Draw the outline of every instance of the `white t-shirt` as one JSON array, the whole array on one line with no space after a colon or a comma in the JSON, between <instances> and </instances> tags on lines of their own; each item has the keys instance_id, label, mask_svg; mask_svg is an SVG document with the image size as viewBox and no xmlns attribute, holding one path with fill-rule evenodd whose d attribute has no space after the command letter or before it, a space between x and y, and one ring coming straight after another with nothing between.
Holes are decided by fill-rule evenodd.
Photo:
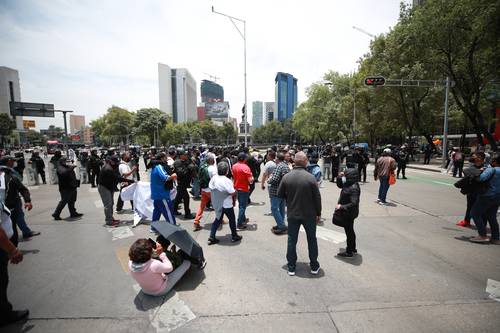
<instances>
[{"instance_id":1,"label":"white t-shirt","mask_svg":"<svg viewBox=\"0 0 500 333\"><path fill-rule=\"evenodd\" d=\"M213 176L217 175L217 169L214 163L213 165L209 165L207 169L208 169L208 173L210 180ZM204 192L210 192L210 188L208 187L201 190Z\"/></svg>"},{"instance_id":2,"label":"white t-shirt","mask_svg":"<svg viewBox=\"0 0 500 333\"><path fill-rule=\"evenodd\" d=\"M229 193L229 194L224 200L223 204L223 208L231 208L233 207L233 203L232 194L236 192L235 191L234 186L232 180L224 176L217 175L211 179L210 184L210 188L216 189L220 191Z\"/></svg>"},{"instance_id":3,"label":"white t-shirt","mask_svg":"<svg viewBox=\"0 0 500 333\"><path fill-rule=\"evenodd\" d=\"M124 177L124 174L132 172L130 167L127 163L121 162L119 166L119 172L122 177ZM131 174L128 176L124 178L128 179L132 180L133 179L133 175Z\"/></svg>"}]
</instances>

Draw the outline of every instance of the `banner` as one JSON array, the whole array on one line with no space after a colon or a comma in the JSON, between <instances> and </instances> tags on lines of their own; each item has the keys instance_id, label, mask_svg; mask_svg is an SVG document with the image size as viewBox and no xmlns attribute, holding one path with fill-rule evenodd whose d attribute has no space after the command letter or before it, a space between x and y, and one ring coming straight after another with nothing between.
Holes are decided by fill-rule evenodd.
<instances>
[{"instance_id":1,"label":"banner","mask_svg":"<svg viewBox=\"0 0 500 333\"><path fill-rule=\"evenodd\" d=\"M205 118L211 119L214 118L226 118L227 120L229 113L229 103L227 102L209 102L205 103Z\"/></svg>"}]
</instances>

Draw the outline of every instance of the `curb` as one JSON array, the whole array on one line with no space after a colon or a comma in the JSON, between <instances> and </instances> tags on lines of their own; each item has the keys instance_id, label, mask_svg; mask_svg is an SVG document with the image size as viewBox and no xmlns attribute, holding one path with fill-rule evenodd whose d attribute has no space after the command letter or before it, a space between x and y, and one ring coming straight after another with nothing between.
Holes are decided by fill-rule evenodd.
<instances>
[{"instance_id":1,"label":"curb","mask_svg":"<svg viewBox=\"0 0 500 333\"><path fill-rule=\"evenodd\" d=\"M439 173L441 173L441 169L438 169L429 167L414 165L409 164L408 166L407 164L407 168L412 169L428 171Z\"/></svg>"}]
</instances>

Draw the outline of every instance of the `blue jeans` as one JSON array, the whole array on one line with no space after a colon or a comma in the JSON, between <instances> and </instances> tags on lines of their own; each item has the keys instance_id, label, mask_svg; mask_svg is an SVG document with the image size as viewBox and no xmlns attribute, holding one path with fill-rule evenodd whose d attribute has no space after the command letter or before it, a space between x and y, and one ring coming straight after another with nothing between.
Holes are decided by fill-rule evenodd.
<instances>
[{"instance_id":1,"label":"blue jeans","mask_svg":"<svg viewBox=\"0 0 500 333\"><path fill-rule=\"evenodd\" d=\"M390 186L389 183L389 176L380 176L379 179L380 183L379 190L378 198L381 202L386 203L387 192L388 192Z\"/></svg>"},{"instance_id":2,"label":"blue jeans","mask_svg":"<svg viewBox=\"0 0 500 333\"><path fill-rule=\"evenodd\" d=\"M491 230L491 238L495 240L499 240L499 226L496 215L498 208L500 204L500 196L478 196L471 209L471 214L480 236L484 237L488 236L487 235L486 223L489 222Z\"/></svg>"},{"instance_id":3,"label":"blue jeans","mask_svg":"<svg viewBox=\"0 0 500 333\"><path fill-rule=\"evenodd\" d=\"M223 208L223 211L221 216L219 220L216 218L211 227L210 236L210 238L215 238L216 232L225 214L228 218L232 236L237 236L236 225L234 210L233 208Z\"/></svg>"},{"instance_id":4,"label":"blue jeans","mask_svg":"<svg viewBox=\"0 0 500 333\"><path fill-rule=\"evenodd\" d=\"M288 263L288 267L289 271L295 271L297 259L296 247L300 226L303 225L306 233L308 245L308 249L311 269L315 270L319 268L320 264L317 260L318 256L318 247L316 235L316 221L314 220L308 221L291 218L288 218L288 240L287 253L286 255Z\"/></svg>"},{"instance_id":5,"label":"blue jeans","mask_svg":"<svg viewBox=\"0 0 500 333\"><path fill-rule=\"evenodd\" d=\"M195 198L199 198L201 195L200 190L201 192L200 186L199 179L197 178L193 180L192 185L192 193Z\"/></svg>"},{"instance_id":6,"label":"blue jeans","mask_svg":"<svg viewBox=\"0 0 500 333\"><path fill-rule=\"evenodd\" d=\"M23 238L29 238L32 232L31 230L27 225L25 219L25 215L23 210L22 203L20 200L18 200L13 211L12 212L11 217L15 227L16 224L22 232L23 236Z\"/></svg>"},{"instance_id":7,"label":"blue jeans","mask_svg":"<svg viewBox=\"0 0 500 333\"><path fill-rule=\"evenodd\" d=\"M248 203L249 196L249 192L245 192L237 190L237 196L239 207L237 225L241 226L245 223L246 219L246 215L245 214Z\"/></svg>"},{"instance_id":8,"label":"blue jeans","mask_svg":"<svg viewBox=\"0 0 500 333\"><path fill-rule=\"evenodd\" d=\"M285 229L287 228L284 221L285 213L285 200L279 197L274 196L270 196L271 204L271 211L276 222L278 229Z\"/></svg>"}]
</instances>

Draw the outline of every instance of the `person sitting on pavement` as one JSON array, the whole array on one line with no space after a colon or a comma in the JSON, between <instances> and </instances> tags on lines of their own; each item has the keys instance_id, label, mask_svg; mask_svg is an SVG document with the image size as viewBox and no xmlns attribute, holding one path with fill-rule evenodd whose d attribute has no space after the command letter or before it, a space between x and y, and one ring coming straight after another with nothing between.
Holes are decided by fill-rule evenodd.
<instances>
[{"instance_id":1,"label":"person sitting on pavement","mask_svg":"<svg viewBox=\"0 0 500 333\"><path fill-rule=\"evenodd\" d=\"M359 171L355 169L347 169L346 171L341 173L337 179L337 186L342 189L335 210L341 212L343 219L344 228L347 238L347 247L344 252L339 252L336 256L347 258L351 258L357 253L356 244L356 237L353 226L354 226L354 220L359 216L360 187L358 183Z\"/></svg>"},{"instance_id":2,"label":"person sitting on pavement","mask_svg":"<svg viewBox=\"0 0 500 333\"><path fill-rule=\"evenodd\" d=\"M497 212L500 205L500 154L497 154L492 160L491 167L485 169L479 177L479 182L488 182L488 187L485 193L479 194L472 207L471 212L472 219L473 219L479 235L470 239L471 242L482 243L486 243L490 242L494 244L500 245L499 234L499 225L497 219ZM491 230L491 238L487 237L486 223L489 222Z\"/></svg>"},{"instance_id":3,"label":"person sitting on pavement","mask_svg":"<svg viewBox=\"0 0 500 333\"><path fill-rule=\"evenodd\" d=\"M173 267L160 243L156 242L154 245L147 239L137 239L132 245L129 250L129 267L132 276L140 286L143 293L153 296L162 296L169 292L182 276L167 276L167 273L173 272ZM160 260L152 259L153 251L159 256Z\"/></svg>"},{"instance_id":4,"label":"person sitting on pavement","mask_svg":"<svg viewBox=\"0 0 500 333\"><path fill-rule=\"evenodd\" d=\"M21 229L24 241L34 236L40 235L40 232L31 230L26 223L23 208L23 204L21 200L20 195L24 198L24 208L28 210L32 209L31 197L29 190L25 187L16 171L13 169L14 163L14 158L7 155L0 158L0 169L4 171L5 177L6 196L5 203L7 207L11 212L11 218L13 226L14 235L13 237L15 245L17 246L18 237L17 226Z\"/></svg>"},{"instance_id":5,"label":"person sitting on pavement","mask_svg":"<svg viewBox=\"0 0 500 333\"><path fill-rule=\"evenodd\" d=\"M70 218L78 218L84 215L77 212L75 207L75 203L77 199L77 189L79 185L76 176L74 169L75 169L77 165L69 163L66 157L61 157L58 162L57 174L58 178L58 183L60 195L61 199L56 208L52 216L55 220L61 220L60 214L65 206L67 205L70 212Z\"/></svg>"},{"instance_id":6,"label":"person sitting on pavement","mask_svg":"<svg viewBox=\"0 0 500 333\"><path fill-rule=\"evenodd\" d=\"M208 240L208 245L216 244L220 242L216 237L216 232L225 214L228 218L231 231L231 242L239 242L243 237L237 234L236 221L234 212L234 208L236 191L232 181L227 176L229 169L227 162L219 162L217 166L217 175L213 176L209 183L209 187L211 191L211 198L213 206L215 210L215 220L212 225L209 239Z\"/></svg>"}]
</instances>

